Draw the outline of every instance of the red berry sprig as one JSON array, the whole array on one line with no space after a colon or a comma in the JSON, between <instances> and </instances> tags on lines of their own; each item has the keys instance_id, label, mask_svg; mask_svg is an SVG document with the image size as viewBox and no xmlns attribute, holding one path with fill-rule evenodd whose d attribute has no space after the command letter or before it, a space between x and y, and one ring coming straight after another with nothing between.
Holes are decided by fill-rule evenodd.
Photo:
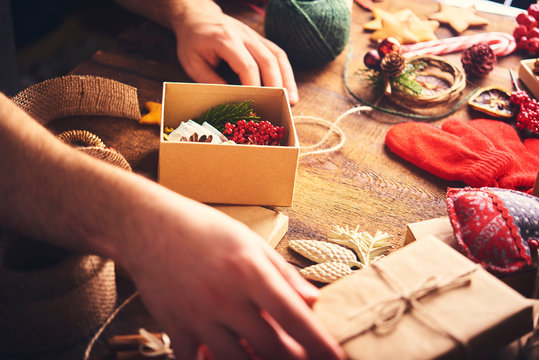
<instances>
[{"instance_id":1,"label":"red berry sprig","mask_svg":"<svg viewBox=\"0 0 539 360\"><path fill-rule=\"evenodd\" d=\"M516 18L517 25L513 32L513 36L517 44L518 49L532 55L539 56L539 4L531 4L526 11L519 14Z\"/></svg>"},{"instance_id":2,"label":"red berry sprig","mask_svg":"<svg viewBox=\"0 0 539 360\"><path fill-rule=\"evenodd\" d=\"M276 126L272 125L269 121L262 121L256 122L252 121L239 120L235 125L230 123L225 123L225 129L223 133L228 139L233 141L238 144L272 145L279 145L279 141L284 135L284 127Z\"/></svg>"},{"instance_id":3,"label":"red berry sprig","mask_svg":"<svg viewBox=\"0 0 539 360\"><path fill-rule=\"evenodd\" d=\"M529 95L525 91L521 90L520 91L516 91L511 94L510 101L515 104L519 106L520 110L517 116L516 123L516 127L521 130L527 129L539 134L539 104L536 99L531 99Z\"/></svg>"}]
</instances>

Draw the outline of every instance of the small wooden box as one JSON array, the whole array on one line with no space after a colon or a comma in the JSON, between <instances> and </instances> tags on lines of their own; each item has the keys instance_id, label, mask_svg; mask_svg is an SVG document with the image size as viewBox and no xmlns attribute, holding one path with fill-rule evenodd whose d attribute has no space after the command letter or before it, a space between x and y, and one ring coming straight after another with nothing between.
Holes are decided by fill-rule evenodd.
<instances>
[{"instance_id":1,"label":"small wooden box","mask_svg":"<svg viewBox=\"0 0 539 360\"><path fill-rule=\"evenodd\" d=\"M535 58L531 59L526 59L521 61L519 67L518 74L521 81L525 84L528 89L533 95L535 98L539 99L539 81L537 76L533 73L534 65L536 59Z\"/></svg>"}]
</instances>

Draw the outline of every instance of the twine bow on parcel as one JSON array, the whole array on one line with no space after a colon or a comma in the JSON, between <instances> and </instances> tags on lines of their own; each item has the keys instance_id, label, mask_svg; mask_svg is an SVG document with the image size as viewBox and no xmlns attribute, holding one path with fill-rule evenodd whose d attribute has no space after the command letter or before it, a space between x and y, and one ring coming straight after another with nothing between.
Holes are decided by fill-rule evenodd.
<instances>
[{"instance_id":1,"label":"twine bow on parcel","mask_svg":"<svg viewBox=\"0 0 539 360\"><path fill-rule=\"evenodd\" d=\"M354 331L346 333L342 336L337 336L338 341L343 344L371 330L381 333L387 333L393 330L407 312L412 309L416 312L417 317L421 322L439 333L452 339L460 346L464 347L464 342L454 332L439 321L418 301L424 297L467 286L471 284L471 280L468 276L479 268L478 266L446 279L431 275L423 280L412 290L406 290L398 278L374 262L371 266L382 279L394 290L395 294L352 312L347 317L348 323L353 324ZM359 325L357 320L369 312L375 313L372 321L367 321Z\"/></svg>"}]
</instances>

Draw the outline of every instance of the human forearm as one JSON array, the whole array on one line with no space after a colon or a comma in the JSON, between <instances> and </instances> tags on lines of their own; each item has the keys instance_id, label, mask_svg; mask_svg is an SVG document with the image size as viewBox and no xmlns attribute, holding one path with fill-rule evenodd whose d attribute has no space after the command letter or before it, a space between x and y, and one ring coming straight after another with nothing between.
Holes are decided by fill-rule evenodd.
<instances>
[{"instance_id":1,"label":"human forearm","mask_svg":"<svg viewBox=\"0 0 539 360\"><path fill-rule=\"evenodd\" d=\"M185 13L191 11L199 11L203 13L209 9L213 11L220 11L220 7L211 0L155 0L151 1L143 0L116 0L116 2L132 12L150 19L168 28L173 29L175 25L182 22L185 17Z\"/></svg>"},{"instance_id":2,"label":"human forearm","mask_svg":"<svg viewBox=\"0 0 539 360\"><path fill-rule=\"evenodd\" d=\"M52 135L19 109L0 93L0 151L3 155L0 159L0 171L3 175L0 179L0 190L3 205L0 209L0 225L4 228L22 232L33 237L51 239L53 229L61 229L67 238L85 231L80 228L74 230L73 223L64 221L75 211L76 207L71 210L65 200L70 190L66 188L62 191L66 183L78 181L70 174L66 174L66 169L72 161L75 167L81 166L73 150L53 139ZM71 201L72 205L81 205L78 196ZM84 162L86 158L79 158ZM50 208L56 209L53 213Z\"/></svg>"},{"instance_id":3,"label":"human forearm","mask_svg":"<svg viewBox=\"0 0 539 360\"><path fill-rule=\"evenodd\" d=\"M189 201L160 187L152 182L90 157L60 142L50 133L0 94L0 151L2 155L0 162L0 193L2 200L0 211L0 227L12 230L65 247L96 253L121 260L122 239L131 235L125 231L142 232L140 228L144 223L144 213L152 204L153 198L161 199L172 196L176 202ZM140 212L131 210L141 208Z\"/></svg>"},{"instance_id":4,"label":"human forearm","mask_svg":"<svg viewBox=\"0 0 539 360\"><path fill-rule=\"evenodd\" d=\"M306 282L254 233L245 226L214 209L176 194L151 181L102 162L61 143L0 93L0 201L0 228L6 228L65 247L110 257L126 269L137 286L143 300L154 317L171 336L176 354L181 358L194 358L200 343L206 344L217 358L244 358L245 354L237 339L245 339L264 358L277 359L292 358L333 359L342 358L342 351L312 314L308 306L316 297L316 289Z\"/></svg>"}]
</instances>

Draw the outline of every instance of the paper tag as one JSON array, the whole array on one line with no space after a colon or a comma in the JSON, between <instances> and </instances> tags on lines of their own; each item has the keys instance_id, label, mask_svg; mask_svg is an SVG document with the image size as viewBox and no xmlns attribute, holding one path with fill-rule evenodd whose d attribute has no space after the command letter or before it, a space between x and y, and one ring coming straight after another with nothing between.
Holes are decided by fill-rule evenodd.
<instances>
[{"instance_id":1,"label":"paper tag","mask_svg":"<svg viewBox=\"0 0 539 360\"><path fill-rule=\"evenodd\" d=\"M204 128L214 135L215 140L220 139L222 143L223 142L227 142L228 140L222 133L210 124L206 122L205 121L202 125L203 129Z\"/></svg>"}]
</instances>

